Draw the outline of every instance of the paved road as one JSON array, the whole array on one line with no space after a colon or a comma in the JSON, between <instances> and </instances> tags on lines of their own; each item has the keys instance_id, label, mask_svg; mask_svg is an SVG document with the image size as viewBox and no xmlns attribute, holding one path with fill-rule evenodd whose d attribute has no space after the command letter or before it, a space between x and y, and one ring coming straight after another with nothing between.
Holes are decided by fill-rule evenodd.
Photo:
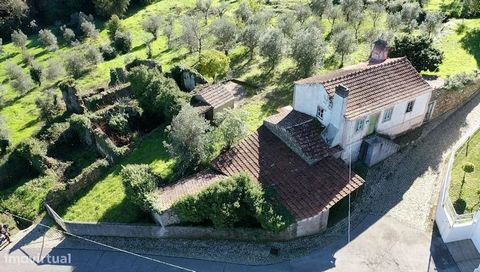
<instances>
[{"instance_id":1,"label":"paved road","mask_svg":"<svg viewBox=\"0 0 480 272\"><path fill-rule=\"evenodd\" d=\"M148 257L182 266L195 271L381 271L458 271L440 238L432 232L431 212L438 192L438 184L436 180L442 161L455 143L470 129L480 126L480 95L468 104L434 129L424 138L413 146L394 156L370 172L367 181L368 185L364 194L352 216L354 230L352 243L346 244L345 234L336 234L337 240L326 247L315 250L306 256L277 264L264 266L248 266L183 258L159 257L148 255ZM44 241L38 235L35 239L17 246L4 249L0 255L0 271L161 271L183 271L157 262L119 252L107 251L98 249L64 248L65 244L76 244L71 239ZM71 253L71 265L52 265L31 261L20 264L14 262L22 256L63 256ZM318 243L322 236L309 238L312 242ZM298 246L298 242L293 241L293 245ZM222 255L222 251L218 251L217 255ZM329 230L327 237L333 230ZM300 242L309 242L305 239Z\"/></svg>"}]
</instances>

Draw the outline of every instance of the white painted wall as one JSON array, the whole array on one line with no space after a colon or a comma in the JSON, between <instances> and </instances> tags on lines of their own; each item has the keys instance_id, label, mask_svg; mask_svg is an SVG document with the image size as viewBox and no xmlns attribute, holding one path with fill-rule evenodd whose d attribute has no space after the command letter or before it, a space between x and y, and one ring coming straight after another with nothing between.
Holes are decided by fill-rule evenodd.
<instances>
[{"instance_id":1,"label":"white painted wall","mask_svg":"<svg viewBox=\"0 0 480 272\"><path fill-rule=\"evenodd\" d=\"M331 115L331 110L329 107L329 96L322 84L295 84L294 90L293 107L295 110L309 115L315 117L317 112L317 106L321 105L320 106L325 109L325 114L323 120L319 120L325 127L330 123Z\"/></svg>"}]
</instances>

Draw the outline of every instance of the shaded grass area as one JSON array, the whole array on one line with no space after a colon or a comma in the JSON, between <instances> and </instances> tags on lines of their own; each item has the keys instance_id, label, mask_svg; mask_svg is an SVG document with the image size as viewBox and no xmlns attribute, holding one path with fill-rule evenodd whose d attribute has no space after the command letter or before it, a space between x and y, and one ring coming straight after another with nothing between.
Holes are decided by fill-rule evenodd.
<instances>
[{"instance_id":1,"label":"shaded grass area","mask_svg":"<svg viewBox=\"0 0 480 272\"><path fill-rule=\"evenodd\" d=\"M466 143L459 149L455 155L455 159L451 177L451 182L449 190L449 195L455 207L456 211L460 214L474 212L480 209L480 130ZM476 167L473 173L465 173L462 168L465 163L471 163Z\"/></svg>"},{"instance_id":2,"label":"shaded grass area","mask_svg":"<svg viewBox=\"0 0 480 272\"><path fill-rule=\"evenodd\" d=\"M59 214L67 220L82 221L120 222L122 223L145 222L149 222L149 216L143 212L126 198L125 190L119 173L124 165L135 163L140 164L150 164L163 178L167 179L171 176L173 163L163 145L166 135L162 126L144 138L139 144L136 149L118 164L114 166L102 179L93 186L82 191L72 203L65 203L65 207L59 210Z\"/></svg>"}]
</instances>

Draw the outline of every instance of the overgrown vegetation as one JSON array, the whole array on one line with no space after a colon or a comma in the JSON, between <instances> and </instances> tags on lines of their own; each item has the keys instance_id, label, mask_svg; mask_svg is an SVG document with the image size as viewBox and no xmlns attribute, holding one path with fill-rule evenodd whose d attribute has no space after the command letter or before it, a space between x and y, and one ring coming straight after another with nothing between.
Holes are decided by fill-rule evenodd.
<instances>
[{"instance_id":1,"label":"overgrown vegetation","mask_svg":"<svg viewBox=\"0 0 480 272\"><path fill-rule=\"evenodd\" d=\"M144 165L128 165L122 168L121 173L122 181L125 187L127 197L135 204L147 213L153 211L154 196L151 194L158 186L161 180L159 176L155 174L149 165L142 164Z\"/></svg>"},{"instance_id":2,"label":"overgrown vegetation","mask_svg":"<svg viewBox=\"0 0 480 272\"><path fill-rule=\"evenodd\" d=\"M283 206L276 200L274 192L270 189L264 190L258 181L253 181L247 174L239 174L239 175L228 178L208 187L199 194L187 196L173 205L173 210L179 217L182 222L199 223L209 222L214 226L218 228L229 228L241 226L249 226L253 227L259 224L263 228L270 231L277 232L284 230L293 223L293 218Z\"/></svg>"}]
</instances>

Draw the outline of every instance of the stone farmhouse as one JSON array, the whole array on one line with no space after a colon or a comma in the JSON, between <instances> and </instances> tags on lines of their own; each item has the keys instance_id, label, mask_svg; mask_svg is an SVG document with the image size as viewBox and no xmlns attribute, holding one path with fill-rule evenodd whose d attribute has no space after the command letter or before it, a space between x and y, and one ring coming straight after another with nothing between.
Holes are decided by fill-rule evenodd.
<instances>
[{"instance_id":1,"label":"stone farmhouse","mask_svg":"<svg viewBox=\"0 0 480 272\"><path fill-rule=\"evenodd\" d=\"M406 58L388 58L388 48L385 42L377 41L374 46L369 62L347 67L333 72L295 81L293 105L279 109L277 113L267 118L259 129L213 161L209 168L162 189L158 199L157 210L162 212L154 216L159 223L166 225L178 223L178 219L170 208L178 200L188 194L196 193L227 176L231 176L244 171L264 185L275 188L279 199L296 219L295 232L297 237L318 233L326 230L331 209L351 193L355 194L364 182L362 178L349 170L348 164L356 160L360 159L371 165L398 151L398 146L391 139L411 129L420 126L433 110L430 100L433 90ZM219 87L206 89L199 94L212 101L216 100L206 94L218 93ZM218 99L231 101L231 96L222 94Z\"/></svg>"},{"instance_id":2,"label":"stone farmhouse","mask_svg":"<svg viewBox=\"0 0 480 272\"><path fill-rule=\"evenodd\" d=\"M388 47L384 41L379 40L375 44L368 62L346 67L336 71L299 80L295 82L293 102L293 109L318 119L323 127L321 134L324 141L331 147L340 146L343 150L339 156L345 161L364 160L368 165L372 165L390 155L398 150L398 146L389 140L421 125L425 119L429 119L433 112L435 103L430 103L433 89L414 68L406 58L388 58Z\"/></svg>"}]
</instances>

